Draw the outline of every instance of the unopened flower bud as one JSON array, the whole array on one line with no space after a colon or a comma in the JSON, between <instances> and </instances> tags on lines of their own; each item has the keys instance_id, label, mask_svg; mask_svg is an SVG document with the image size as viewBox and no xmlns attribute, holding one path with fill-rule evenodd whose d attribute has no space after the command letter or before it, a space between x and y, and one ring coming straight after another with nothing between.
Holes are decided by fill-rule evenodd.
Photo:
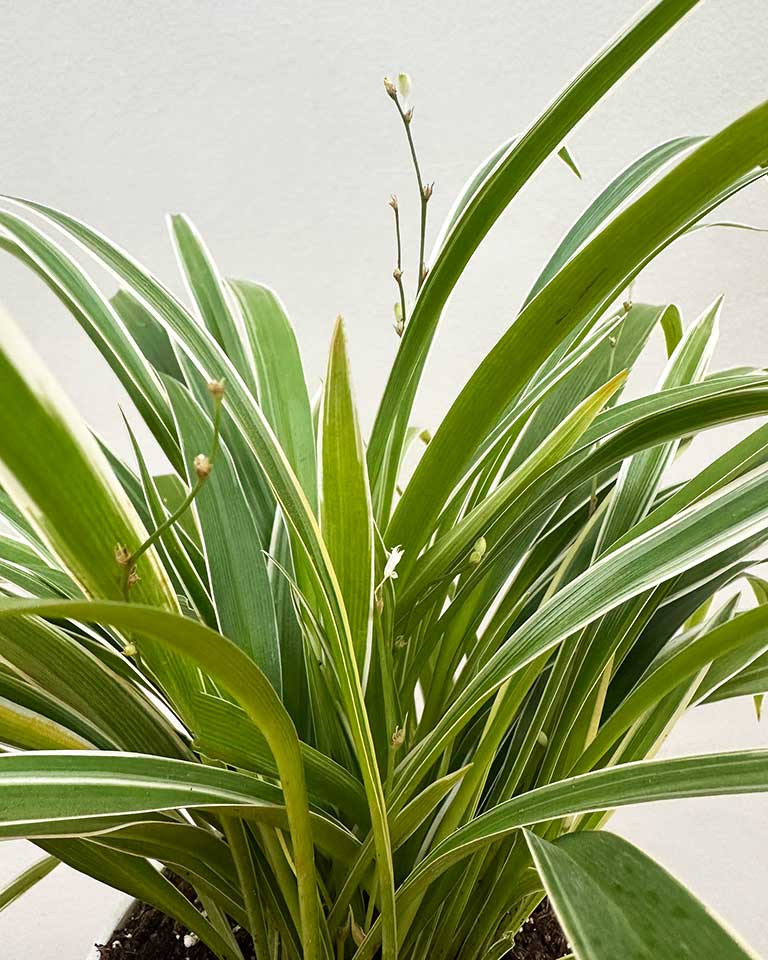
<instances>
[{"instance_id":1,"label":"unopened flower bud","mask_svg":"<svg viewBox=\"0 0 768 960\"><path fill-rule=\"evenodd\" d=\"M399 301L394 304L394 311L395 321L393 325L396 332L400 338L403 334L404 330L404 320L402 306Z\"/></svg>"},{"instance_id":2,"label":"unopened flower bud","mask_svg":"<svg viewBox=\"0 0 768 960\"><path fill-rule=\"evenodd\" d=\"M482 536L475 541L469 557L470 564L475 565L479 565L485 555L487 548L486 539Z\"/></svg>"},{"instance_id":3,"label":"unopened flower bud","mask_svg":"<svg viewBox=\"0 0 768 960\"><path fill-rule=\"evenodd\" d=\"M410 125L413 118L414 110L413 106L404 113L403 117L406 124Z\"/></svg>"},{"instance_id":4,"label":"unopened flower bud","mask_svg":"<svg viewBox=\"0 0 768 960\"><path fill-rule=\"evenodd\" d=\"M419 438L425 445L429 444L432 438L431 432L427 429L423 429L419 434Z\"/></svg>"},{"instance_id":5,"label":"unopened flower bud","mask_svg":"<svg viewBox=\"0 0 768 960\"><path fill-rule=\"evenodd\" d=\"M194 460L194 469L199 479L204 480L210 475L212 468L212 463L206 454L198 454Z\"/></svg>"},{"instance_id":6,"label":"unopened flower bud","mask_svg":"<svg viewBox=\"0 0 768 960\"><path fill-rule=\"evenodd\" d=\"M398 74L397 81L397 88L399 93L403 100L407 100L410 95L412 88L412 82L410 76L406 73L402 72Z\"/></svg>"},{"instance_id":7,"label":"unopened flower bud","mask_svg":"<svg viewBox=\"0 0 768 960\"><path fill-rule=\"evenodd\" d=\"M397 99L397 88L394 82L390 78L385 76L383 81L386 92L392 99Z\"/></svg>"},{"instance_id":8,"label":"unopened flower bud","mask_svg":"<svg viewBox=\"0 0 768 960\"><path fill-rule=\"evenodd\" d=\"M632 301L628 300L623 302L622 306L625 313L628 313L631 309L633 305Z\"/></svg>"},{"instance_id":9,"label":"unopened flower bud","mask_svg":"<svg viewBox=\"0 0 768 960\"><path fill-rule=\"evenodd\" d=\"M138 651L136 645L131 642L127 642L123 648L122 652L125 657L132 658L137 656Z\"/></svg>"},{"instance_id":10,"label":"unopened flower bud","mask_svg":"<svg viewBox=\"0 0 768 960\"><path fill-rule=\"evenodd\" d=\"M375 606L376 612L380 615L382 614L384 607L384 603L383 594L380 586L375 592L374 596Z\"/></svg>"},{"instance_id":11,"label":"unopened flower bud","mask_svg":"<svg viewBox=\"0 0 768 960\"><path fill-rule=\"evenodd\" d=\"M545 748L548 746L549 742L548 738L546 734L543 730L540 730L537 735L537 741L539 745Z\"/></svg>"},{"instance_id":12,"label":"unopened flower bud","mask_svg":"<svg viewBox=\"0 0 768 960\"><path fill-rule=\"evenodd\" d=\"M224 395L224 379L219 380L213 380L206 385L209 392L215 400L221 400Z\"/></svg>"}]
</instances>

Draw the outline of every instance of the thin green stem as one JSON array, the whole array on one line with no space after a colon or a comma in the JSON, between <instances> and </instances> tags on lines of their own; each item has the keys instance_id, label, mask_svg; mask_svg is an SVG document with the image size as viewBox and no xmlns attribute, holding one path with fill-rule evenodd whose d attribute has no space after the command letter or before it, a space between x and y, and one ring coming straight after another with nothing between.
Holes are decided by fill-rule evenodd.
<instances>
[{"instance_id":1,"label":"thin green stem","mask_svg":"<svg viewBox=\"0 0 768 960\"><path fill-rule=\"evenodd\" d=\"M209 388L214 398L214 411L212 439L210 452L207 457L202 457L202 463L196 462L197 479L180 505L163 523L159 525L135 551L119 558L123 569L121 581L121 587L124 598L128 601L132 579L136 574L136 564L143 554L155 544L169 528L175 524L190 506L204 485L210 474L219 446L220 427L223 391L223 384L211 384Z\"/></svg>"},{"instance_id":2,"label":"thin green stem","mask_svg":"<svg viewBox=\"0 0 768 960\"><path fill-rule=\"evenodd\" d=\"M402 248L399 209L397 198L393 195L390 201L390 205L394 212L397 253L396 270L392 273L398 288L401 308L402 326L404 328L407 321L405 292L402 277L403 273L402 266Z\"/></svg>"},{"instance_id":3,"label":"thin green stem","mask_svg":"<svg viewBox=\"0 0 768 960\"><path fill-rule=\"evenodd\" d=\"M418 187L420 202L420 226L419 259L417 286L417 292L420 290L427 273L425 262L425 250L427 211L428 202L432 192L432 186L424 183L421 172L411 128L411 122L413 114L413 110L404 111L397 96L390 97L395 104L405 129Z\"/></svg>"},{"instance_id":4,"label":"thin green stem","mask_svg":"<svg viewBox=\"0 0 768 960\"><path fill-rule=\"evenodd\" d=\"M249 928L253 941L256 960L268 960L270 955L267 936L267 928L262 904L257 889L257 880L244 824L240 818L233 816L221 816L221 822L235 865L249 923Z\"/></svg>"}]
</instances>

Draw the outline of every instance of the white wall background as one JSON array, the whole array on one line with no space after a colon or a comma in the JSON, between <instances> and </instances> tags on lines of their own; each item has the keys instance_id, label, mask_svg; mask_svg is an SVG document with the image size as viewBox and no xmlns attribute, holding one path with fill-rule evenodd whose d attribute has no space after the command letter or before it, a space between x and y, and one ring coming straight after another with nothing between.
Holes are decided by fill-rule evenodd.
<instances>
[{"instance_id":1,"label":"white wall background","mask_svg":"<svg viewBox=\"0 0 768 960\"><path fill-rule=\"evenodd\" d=\"M437 181L431 207L433 233L469 172L502 140L521 131L597 49L633 15L640 0L488 0L400 3L330 0L322 4L199 0L0 0L0 191L53 203L104 230L180 290L162 215L179 209L192 216L227 273L266 281L281 293L298 328L311 384L317 384L333 319L340 311L347 318L361 409L369 423L398 342L391 328L393 242L389 193L397 192L406 213L406 266L415 266L415 192L399 122L381 87L382 74L407 69L414 77L415 134L426 178ZM652 144L675 135L713 132L766 96L767 0L707 0L596 109L568 142L585 174L581 183L556 159L541 170L497 225L466 273L447 313L416 410L421 423L434 425L471 371L513 318L522 296L562 233L606 181ZM768 956L766 800L751 798L671 804L620 813L613 822L699 891ZM642 275L634 298L679 303L689 319L722 292L726 299L718 364L768 362L768 235L707 229L678 242ZM89 342L43 287L15 263L0 259L0 296L92 425L127 454L117 403L124 399ZM9 960L78 960L92 938L85 920L109 898L89 884L55 873L34 896L0 915L0 955ZM767 723L757 726L749 703L700 711L686 720L667 747L674 753L768 743ZM768 190L762 182L724 209L723 218L768 224ZM652 386L663 360L661 343L654 341L635 385ZM0 845L0 880L31 855L23 846ZM708 436L691 453L690 467L706 461L725 441Z\"/></svg>"}]
</instances>

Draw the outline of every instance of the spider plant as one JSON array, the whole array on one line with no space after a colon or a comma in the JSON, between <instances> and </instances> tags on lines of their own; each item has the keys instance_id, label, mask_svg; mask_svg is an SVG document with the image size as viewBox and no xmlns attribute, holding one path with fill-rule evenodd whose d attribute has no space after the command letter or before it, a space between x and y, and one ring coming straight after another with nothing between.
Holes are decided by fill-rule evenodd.
<instances>
[{"instance_id":1,"label":"spider plant","mask_svg":"<svg viewBox=\"0 0 768 960\"><path fill-rule=\"evenodd\" d=\"M768 103L706 138L678 138L650 149L602 190L561 241L505 333L462 388L433 437L411 421L413 402L446 301L485 235L540 165L556 154L573 163L564 143L575 125L696 2L661 0L606 47L524 133L501 146L469 179L428 258L424 252L431 186L420 175L405 76L385 83L413 150L421 218L418 271L410 288L396 199L398 349L368 442L358 428L343 322L335 324L321 397L310 401L294 332L279 297L260 283L225 278L187 217L170 218L171 236L189 292L188 305L109 239L56 208L10 196L0 209L1 247L39 275L96 344L168 461L167 473L154 475L132 431L132 466L91 433L8 319L0 336L0 510L8 529L0 542L0 838L30 838L47 856L2 895L1 907L62 861L166 912L207 943L220 960L243 960L232 924L249 931L257 958L490 960L506 955L522 922L548 893L578 958L709 956L753 956L671 877L627 842L599 830L622 804L768 790L768 750L654 760L673 723L696 705L768 689L768 584L750 572L768 540L768 426L761 426L685 482L667 483L667 467L702 431L768 413L768 374L758 367L710 371L721 311L720 300L686 323L672 303L632 303L625 292L648 262L729 198L763 176L768 153ZM655 328L662 328L669 356L654 393L629 400L622 396L627 376ZM91 262L118 280L112 297L86 271ZM756 602L740 611L739 592L717 594L740 581ZM168 875L186 879L198 899L184 897Z\"/></svg>"}]
</instances>

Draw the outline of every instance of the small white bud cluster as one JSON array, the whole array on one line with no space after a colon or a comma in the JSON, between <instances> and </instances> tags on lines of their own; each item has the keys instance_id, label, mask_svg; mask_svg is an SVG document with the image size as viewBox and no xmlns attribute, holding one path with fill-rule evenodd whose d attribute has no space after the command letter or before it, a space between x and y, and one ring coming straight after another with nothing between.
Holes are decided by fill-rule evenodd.
<instances>
[{"instance_id":1,"label":"small white bud cluster","mask_svg":"<svg viewBox=\"0 0 768 960\"><path fill-rule=\"evenodd\" d=\"M384 77L384 86L387 93L392 99L407 107L409 106L409 100L412 90L412 81L409 75L404 72L399 72L395 80L387 76ZM406 112L412 116L412 108ZM407 116L407 122L410 122L410 116Z\"/></svg>"}]
</instances>

